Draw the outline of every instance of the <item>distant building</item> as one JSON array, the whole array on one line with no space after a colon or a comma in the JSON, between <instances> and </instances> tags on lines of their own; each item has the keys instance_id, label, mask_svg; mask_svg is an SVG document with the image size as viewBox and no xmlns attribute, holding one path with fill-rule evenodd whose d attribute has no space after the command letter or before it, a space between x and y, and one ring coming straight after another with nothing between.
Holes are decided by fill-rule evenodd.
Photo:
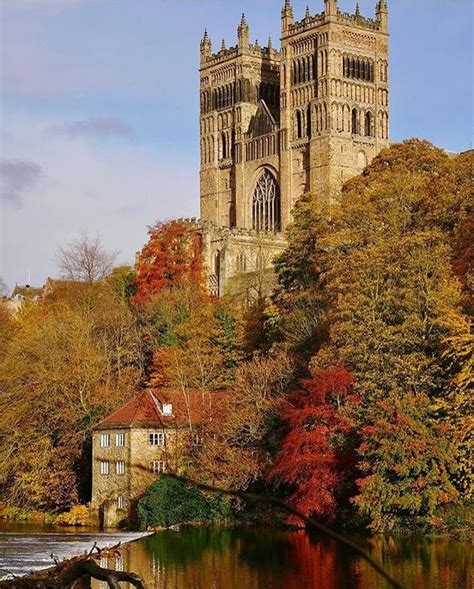
<instances>
[{"instance_id":1,"label":"distant building","mask_svg":"<svg viewBox=\"0 0 474 589\"><path fill-rule=\"evenodd\" d=\"M192 447L201 443L200 433L202 425L215 418L227 393L223 392L205 393L191 391L185 394L179 391L165 390L156 391L145 390L102 421L93 431L92 460L92 504L98 508L103 527L116 527L133 517L137 501L159 474L169 471L178 472L187 464Z\"/></svg>"},{"instance_id":2,"label":"distant building","mask_svg":"<svg viewBox=\"0 0 474 589\"><path fill-rule=\"evenodd\" d=\"M37 302L43 298L44 292L44 287L33 287L27 284L28 285L16 285L9 298L3 299L4 304L12 314L16 314L26 301Z\"/></svg>"},{"instance_id":3,"label":"distant building","mask_svg":"<svg viewBox=\"0 0 474 589\"><path fill-rule=\"evenodd\" d=\"M281 49L274 47L270 40L266 46L251 42L249 26L243 14L237 33L237 45L227 48L224 40L218 52L213 51L210 39L206 31L200 45L200 141L201 155L200 188L201 220L199 227L203 236L203 255L209 274L209 287L212 293L220 296L237 288L234 278L248 274L254 277L263 267L271 269L273 258L286 247L284 232L291 220L293 207L303 193L311 192L319 196L321 203L329 202L338 192L344 182L362 171L382 149L389 146L388 8L386 0L374 0L376 14L371 18L361 15L358 5L354 14L341 12L336 0L324 0L324 9L319 14L311 14L309 8L301 20L295 21L291 0L285 0L281 15Z\"/></svg>"}]
</instances>

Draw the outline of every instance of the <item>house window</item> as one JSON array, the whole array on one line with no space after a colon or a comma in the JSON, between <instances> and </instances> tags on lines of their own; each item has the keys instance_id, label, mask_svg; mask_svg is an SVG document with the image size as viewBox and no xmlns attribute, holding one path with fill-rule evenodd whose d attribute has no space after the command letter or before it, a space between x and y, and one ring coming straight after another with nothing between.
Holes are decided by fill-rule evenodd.
<instances>
[{"instance_id":1,"label":"house window","mask_svg":"<svg viewBox=\"0 0 474 589\"><path fill-rule=\"evenodd\" d=\"M110 445L110 435L108 434L101 434L100 439L100 446L103 447L109 447Z\"/></svg>"},{"instance_id":2,"label":"house window","mask_svg":"<svg viewBox=\"0 0 474 589\"><path fill-rule=\"evenodd\" d=\"M165 472L165 462L163 461L152 461L150 464L150 470L155 474L160 474Z\"/></svg>"},{"instance_id":3,"label":"house window","mask_svg":"<svg viewBox=\"0 0 474 589\"><path fill-rule=\"evenodd\" d=\"M117 505L118 509L125 509L125 499L123 496L119 496L117 500Z\"/></svg>"},{"instance_id":4,"label":"house window","mask_svg":"<svg viewBox=\"0 0 474 589\"><path fill-rule=\"evenodd\" d=\"M100 474L103 475L108 475L109 473L109 462L107 461L101 461L100 464Z\"/></svg>"},{"instance_id":5,"label":"house window","mask_svg":"<svg viewBox=\"0 0 474 589\"><path fill-rule=\"evenodd\" d=\"M125 434L123 433L117 433L116 436L116 446L119 447L124 447L125 445Z\"/></svg>"},{"instance_id":6,"label":"house window","mask_svg":"<svg viewBox=\"0 0 474 589\"><path fill-rule=\"evenodd\" d=\"M125 462L123 461L117 461L116 464L116 473L117 475L121 475L125 474Z\"/></svg>"},{"instance_id":7,"label":"house window","mask_svg":"<svg viewBox=\"0 0 474 589\"><path fill-rule=\"evenodd\" d=\"M149 445L156 446L164 446L165 444L165 434L161 432L152 432L154 433L149 433Z\"/></svg>"}]
</instances>

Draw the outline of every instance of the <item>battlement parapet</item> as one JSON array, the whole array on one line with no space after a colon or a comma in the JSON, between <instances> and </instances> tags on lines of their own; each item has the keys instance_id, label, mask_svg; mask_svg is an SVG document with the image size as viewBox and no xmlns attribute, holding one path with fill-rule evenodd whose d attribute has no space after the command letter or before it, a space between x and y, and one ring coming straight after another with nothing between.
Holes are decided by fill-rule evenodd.
<instances>
[{"instance_id":1,"label":"battlement parapet","mask_svg":"<svg viewBox=\"0 0 474 589\"><path fill-rule=\"evenodd\" d=\"M286 243L285 237L283 232L277 233L268 233L246 228L238 227L221 226L214 222L209 220L199 219L195 217L189 218L181 218L177 219L177 222L186 223L193 226L196 230L219 234L219 237L223 238L232 237L244 237L259 238L263 241L281 241L281 243Z\"/></svg>"},{"instance_id":2,"label":"battlement parapet","mask_svg":"<svg viewBox=\"0 0 474 589\"><path fill-rule=\"evenodd\" d=\"M289 25L288 32L291 36L292 35L312 29L316 26L320 26L326 22L326 17L325 13L320 13L310 17L306 16L304 19L295 22Z\"/></svg>"},{"instance_id":3,"label":"battlement parapet","mask_svg":"<svg viewBox=\"0 0 474 589\"><path fill-rule=\"evenodd\" d=\"M359 14L352 14L340 11L339 10L335 16L337 22L349 25L376 31L381 29L380 23L378 20L362 16ZM290 36L310 30L329 22L330 18L323 12L312 16L307 16L303 19L295 22L289 25L288 30L285 36Z\"/></svg>"},{"instance_id":4,"label":"battlement parapet","mask_svg":"<svg viewBox=\"0 0 474 589\"><path fill-rule=\"evenodd\" d=\"M280 51L271 47L263 47L257 44L251 44L247 47L242 49L237 46L230 47L219 51L202 60L202 65L207 68L240 56L249 56L256 57L260 59L268 59L278 61L281 55Z\"/></svg>"},{"instance_id":5,"label":"battlement parapet","mask_svg":"<svg viewBox=\"0 0 474 589\"><path fill-rule=\"evenodd\" d=\"M355 25L364 28L372 30L380 30L380 23L376 20L368 17L364 17L360 15L356 14L354 15L349 13L343 12L338 12L337 19L339 22L348 24L351 26Z\"/></svg>"}]
</instances>

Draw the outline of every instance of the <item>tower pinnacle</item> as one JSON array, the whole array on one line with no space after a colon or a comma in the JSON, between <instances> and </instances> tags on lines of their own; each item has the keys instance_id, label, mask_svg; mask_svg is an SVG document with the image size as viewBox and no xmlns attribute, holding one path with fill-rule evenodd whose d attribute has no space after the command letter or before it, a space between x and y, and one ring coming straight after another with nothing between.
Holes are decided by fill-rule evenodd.
<instances>
[{"instance_id":1,"label":"tower pinnacle","mask_svg":"<svg viewBox=\"0 0 474 589\"><path fill-rule=\"evenodd\" d=\"M376 19L379 24L380 28L385 31L388 31L388 6L386 0L378 0L376 7Z\"/></svg>"},{"instance_id":2,"label":"tower pinnacle","mask_svg":"<svg viewBox=\"0 0 474 589\"><path fill-rule=\"evenodd\" d=\"M328 15L336 15L338 11L337 0L325 0L325 14Z\"/></svg>"},{"instance_id":3,"label":"tower pinnacle","mask_svg":"<svg viewBox=\"0 0 474 589\"><path fill-rule=\"evenodd\" d=\"M238 36L238 44L239 48L244 48L249 46L249 27L244 13L242 13L241 20L237 30Z\"/></svg>"},{"instance_id":4,"label":"tower pinnacle","mask_svg":"<svg viewBox=\"0 0 474 589\"><path fill-rule=\"evenodd\" d=\"M201 58L203 62L211 55L212 51L212 46L211 41L208 35L207 29L205 29L203 37L200 44Z\"/></svg>"},{"instance_id":5,"label":"tower pinnacle","mask_svg":"<svg viewBox=\"0 0 474 589\"><path fill-rule=\"evenodd\" d=\"M290 0L285 0L285 3L283 7L281 12L282 24L282 31L284 32L288 30L290 25L294 23L294 17L293 8Z\"/></svg>"}]
</instances>

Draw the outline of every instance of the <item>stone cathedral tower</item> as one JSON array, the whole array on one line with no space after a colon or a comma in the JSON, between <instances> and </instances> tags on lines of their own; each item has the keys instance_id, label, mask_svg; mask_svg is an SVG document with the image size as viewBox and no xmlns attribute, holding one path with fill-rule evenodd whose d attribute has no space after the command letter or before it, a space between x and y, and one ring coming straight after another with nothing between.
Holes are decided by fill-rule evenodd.
<instances>
[{"instance_id":1,"label":"stone cathedral tower","mask_svg":"<svg viewBox=\"0 0 474 589\"><path fill-rule=\"evenodd\" d=\"M283 232L290 221L292 208L302 193L310 191L327 200L337 193L344 181L360 172L388 143L388 9L386 0L377 0L374 19L363 17L357 4L354 15L340 12L336 0L324 0L324 11L313 16L308 7L303 20L295 21L291 0L285 0L281 15L281 50L274 48L270 39L266 48L250 41L249 27L243 14L237 32L237 46L227 48L223 40L219 51L214 54L207 32L201 42L200 79L200 134L201 162L200 183L201 223L206 263L209 267L211 291L222 295L239 273L254 274L271 264L271 258L285 246Z\"/></svg>"}]
</instances>

